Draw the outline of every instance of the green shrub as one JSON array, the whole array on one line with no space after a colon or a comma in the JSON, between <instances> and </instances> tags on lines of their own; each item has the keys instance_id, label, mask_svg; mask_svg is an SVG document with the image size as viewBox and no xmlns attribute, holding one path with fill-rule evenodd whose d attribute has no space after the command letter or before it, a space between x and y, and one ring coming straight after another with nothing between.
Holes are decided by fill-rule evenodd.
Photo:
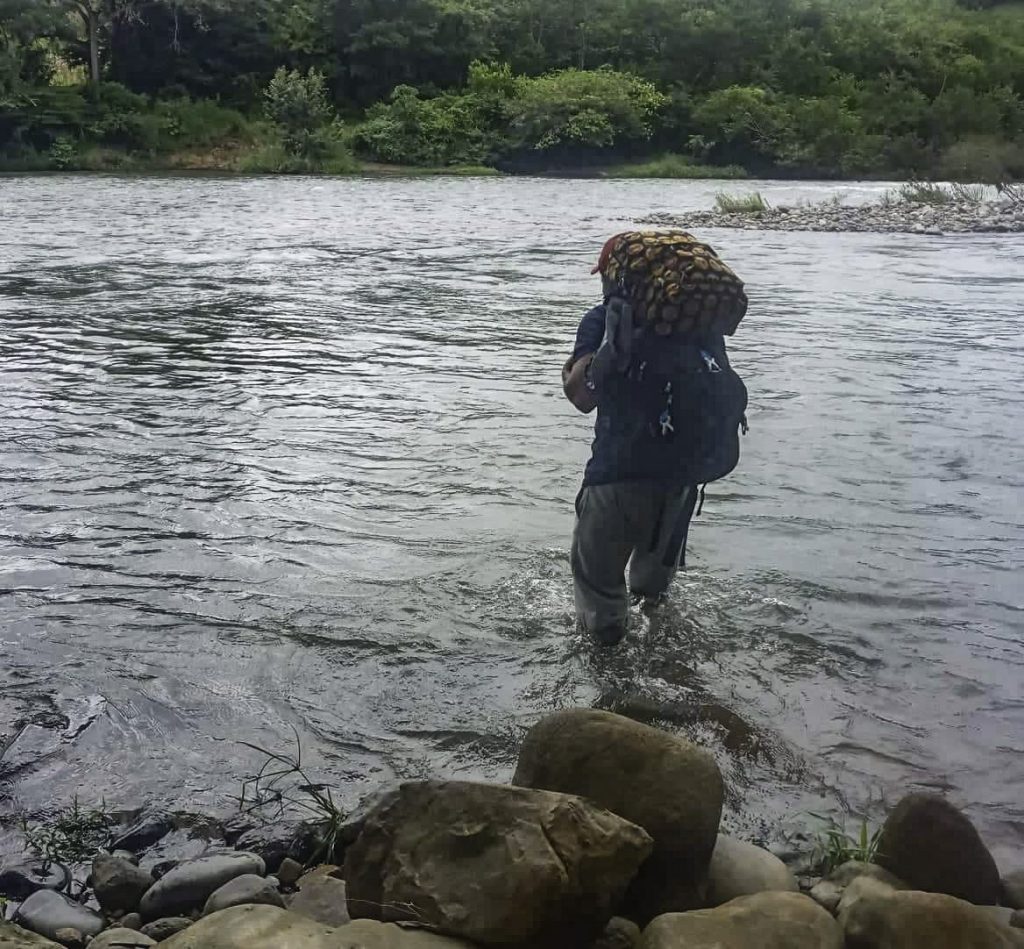
<instances>
[{"instance_id":1,"label":"green shrub","mask_svg":"<svg viewBox=\"0 0 1024 949\"><path fill-rule=\"evenodd\" d=\"M650 139L655 117L669 100L652 83L631 74L608 69L592 70L567 69L534 78L520 78L515 85L516 96L509 104L511 145L516 148L544 150L568 146L600 149L622 142Z\"/></svg>"},{"instance_id":2,"label":"green shrub","mask_svg":"<svg viewBox=\"0 0 1024 949\"><path fill-rule=\"evenodd\" d=\"M770 208L769 204L759 192L740 195L731 195L721 192L716 195L715 201L716 207L721 213L761 215Z\"/></svg>"},{"instance_id":3,"label":"green shrub","mask_svg":"<svg viewBox=\"0 0 1024 949\"><path fill-rule=\"evenodd\" d=\"M1024 141L1007 141L990 136L974 136L955 143L945 150L939 159L938 176L944 179L961 182L979 182L993 185L1012 178L1024 175Z\"/></svg>"},{"instance_id":4,"label":"green shrub","mask_svg":"<svg viewBox=\"0 0 1024 949\"><path fill-rule=\"evenodd\" d=\"M609 177L622 178L708 179L738 179L747 177L746 171L738 166L715 166L695 163L690 157L674 154L667 154L644 162L624 164L611 167L605 172Z\"/></svg>"},{"instance_id":5,"label":"green shrub","mask_svg":"<svg viewBox=\"0 0 1024 949\"><path fill-rule=\"evenodd\" d=\"M342 142L336 139L315 157L296 155L280 142L269 142L244 155L237 163L236 170L250 174L303 174L348 175L359 171L359 165Z\"/></svg>"},{"instance_id":6,"label":"green shrub","mask_svg":"<svg viewBox=\"0 0 1024 949\"><path fill-rule=\"evenodd\" d=\"M159 102L153 107L160 118L160 150L171 150L177 148L199 148L208 147L230 141L252 141L253 133L250 123L241 113L210 100L193 101L187 98L180 98L175 100Z\"/></svg>"},{"instance_id":7,"label":"green shrub","mask_svg":"<svg viewBox=\"0 0 1024 949\"><path fill-rule=\"evenodd\" d=\"M324 132L334 119L333 110L329 104L323 75L312 68L304 75L296 70L279 68L264 92L264 114L278 129L284 149L293 156L311 161L327 158L331 137Z\"/></svg>"},{"instance_id":8,"label":"green shrub","mask_svg":"<svg viewBox=\"0 0 1024 949\"><path fill-rule=\"evenodd\" d=\"M414 87L398 85L387 102L372 106L367 112L367 120L355 131L353 139L356 149L370 159L385 163L415 165L475 164L484 161L487 151L484 132L481 128L477 100L472 96L447 95L424 100Z\"/></svg>"},{"instance_id":9,"label":"green shrub","mask_svg":"<svg viewBox=\"0 0 1024 949\"><path fill-rule=\"evenodd\" d=\"M904 203L935 205L945 205L951 203L953 199L951 192L939 185L930 182L910 181L900 186L897 190L897 198Z\"/></svg>"},{"instance_id":10,"label":"green shrub","mask_svg":"<svg viewBox=\"0 0 1024 949\"><path fill-rule=\"evenodd\" d=\"M59 170L66 170L75 166L78 158L78 149L75 141L67 137L62 136L54 141L49 150L50 163Z\"/></svg>"}]
</instances>

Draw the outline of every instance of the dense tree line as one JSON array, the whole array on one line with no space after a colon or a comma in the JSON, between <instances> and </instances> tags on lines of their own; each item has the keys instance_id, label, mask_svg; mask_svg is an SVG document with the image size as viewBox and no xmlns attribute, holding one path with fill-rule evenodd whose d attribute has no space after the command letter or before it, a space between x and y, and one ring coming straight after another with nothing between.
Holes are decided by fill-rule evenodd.
<instances>
[{"instance_id":1,"label":"dense tree line","mask_svg":"<svg viewBox=\"0 0 1024 949\"><path fill-rule=\"evenodd\" d=\"M173 129L209 123L220 134L240 135L241 124L266 111L266 89L280 68L315 99L324 91L345 124L333 126L344 143L377 160L416 163L506 162L512 165L598 163L671 151L705 163L742 165L753 172L854 175L911 174L994 179L1024 174L1024 7L985 0L588 0L177 0L0 0L0 148L52 148L55 142L94 139L137 150L171 147ZM200 121L184 103L211 102Z\"/></svg>"}]
</instances>

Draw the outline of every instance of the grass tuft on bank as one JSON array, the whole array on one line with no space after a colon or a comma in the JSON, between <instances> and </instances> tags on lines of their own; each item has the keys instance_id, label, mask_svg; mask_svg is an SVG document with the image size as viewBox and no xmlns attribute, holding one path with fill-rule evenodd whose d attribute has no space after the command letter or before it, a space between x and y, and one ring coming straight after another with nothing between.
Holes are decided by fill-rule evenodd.
<instances>
[{"instance_id":1,"label":"grass tuft on bank","mask_svg":"<svg viewBox=\"0 0 1024 949\"><path fill-rule=\"evenodd\" d=\"M674 179L687 180L710 179L742 179L748 177L746 170L737 165L719 166L699 164L687 156L669 153L645 161L624 163L610 167L604 173L606 177L630 179Z\"/></svg>"}]
</instances>

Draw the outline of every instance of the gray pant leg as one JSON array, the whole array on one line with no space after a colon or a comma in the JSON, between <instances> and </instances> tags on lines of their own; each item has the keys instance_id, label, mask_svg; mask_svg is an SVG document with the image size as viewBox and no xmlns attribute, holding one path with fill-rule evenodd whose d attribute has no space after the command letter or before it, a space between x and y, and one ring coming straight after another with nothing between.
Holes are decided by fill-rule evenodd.
<instances>
[{"instance_id":1,"label":"gray pant leg","mask_svg":"<svg viewBox=\"0 0 1024 949\"><path fill-rule=\"evenodd\" d=\"M666 592L677 572L684 547L680 530L681 521L693 487L663 491L660 505L637 505L637 512L642 513L649 522L637 525L642 538L638 543L631 559L629 573L629 586L633 592L651 596L657 596Z\"/></svg>"},{"instance_id":2,"label":"gray pant leg","mask_svg":"<svg viewBox=\"0 0 1024 949\"><path fill-rule=\"evenodd\" d=\"M625 569L634 547L629 518L619 496L621 485L609 484L586 487L580 493L573 539L571 562L574 581L574 594L577 618L587 631L591 632L615 626L625 626L628 620L629 601L625 580Z\"/></svg>"}]
</instances>

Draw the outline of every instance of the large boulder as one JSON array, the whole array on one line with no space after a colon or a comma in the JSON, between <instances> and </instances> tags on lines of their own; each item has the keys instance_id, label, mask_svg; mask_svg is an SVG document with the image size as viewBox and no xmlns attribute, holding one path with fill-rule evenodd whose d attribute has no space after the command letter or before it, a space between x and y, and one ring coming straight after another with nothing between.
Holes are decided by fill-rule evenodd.
<instances>
[{"instance_id":1,"label":"large boulder","mask_svg":"<svg viewBox=\"0 0 1024 949\"><path fill-rule=\"evenodd\" d=\"M793 872L775 855L757 846L723 835L718 836L709 867L707 901L708 907L716 907L739 897L768 891L799 892L799 887Z\"/></svg>"},{"instance_id":2,"label":"large boulder","mask_svg":"<svg viewBox=\"0 0 1024 949\"><path fill-rule=\"evenodd\" d=\"M848 886L840 904L838 920L844 931L848 946L858 949L909 949L913 947L932 949L1019 949L1024 946L1024 934L994 920L978 906L944 894L910 890L898 891L874 879L860 877Z\"/></svg>"},{"instance_id":3,"label":"large boulder","mask_svg":"<svg viewBox=\"0 0 1024 949\"><path fill-rule=\"evenodd\" d=\"M613 713L590 709L574 709L548 715L532 728L524 740L513 781L514 785L580 795L645 829L654 841L654 851L630 888L622 912L642 924L657 915L705 906L707 872L716 841L724 795L722 776L711 754L686 740Z\"/></svg>"},{"instance_id":4,"label":"large boulder","mask_svg":"<svg viewBox=\"0 0 1024 949\"><path fill-rule=\"evenodd\" d=\"M152 875L125 858L101 853L95 857L92 864L91 883L97 900L102 909L108 913L119 911L125 913L135 911L144 895L154 882Z\"/></svg>"},{"instance_id":5,"label":"large boulder","mask_svg":"<svg viewBox=\"0 0 1024 949\"><path fill-rule=\"evenodd\" d=\"M44 889L36 892L20 905L14 919L15 923L38 934L58 942L57 932L63 929L76 929L85 937L98 935L104 927L104 922L101 916L79 903L60 893Z\"/></svg>"},{"instance_id":6,"label":"large boulder","mask_svg":"<svg viewBox=\"0 0 1024 949\"><path fill-rule=\"evenodd\" d=\"M472 783L427 781L402 784L368 815L358 840L347 850L344 871L348 892L348 909L353 918L375 918L387 921L413 920L440 932L487 944L563 949L592 942L599 934L651 850L651 839L641 828L580 798L550 792Z\"/></svg>"},{"instance_id":7,"label":"large boulder","mask_svg":"<svg viewBox=\"0 0 1024 949\"><path fill-rule=\"evenodd\" d=\"M906 885L891 873L878 865L861 861L851 860L834 869L827 877L817 883L810 891L809 895L824 908L835 915L846 888L856 879L866 876L879 881L895 889L907 889Z\"/></svg>"},{"instance_id":8,"label":"large boulder","mask_svg":"<svg viewBox=\"0 0 1024 949\"><path fill-rule=\"evenodd\" d=\"M878 842L876 862L897 876L912 889L947 894L977 904L997 905L1000 895L1000 876L994 860L968 818L946 800L934 794L914 793L903 798L887 818Z\"/></svg>"},{"instance_id":9,"label":"large boulder","mask_svg":"<svg viewBox=\"0 0 1024 949\"><path fill-rule=\"evenodd\" d=\"M843 935L836 921L810 898L798 893L780 892L765 892L739 898L714 909L664 915L653 921L644 932L638 949L769 949L843 949Z\"/></svg>"},{"instance_id":10,"label":"large boulder","mask_svg":"<svg viewBox=\"0 0 1024 949\"><path fill-rule=\"evenodd\" d=\"M147 891L142 899L139 910L143 918L148 921L164 917L183 916L194 910L202 909L209 896L226 883L237 877L249 874L264 875L265 865L262 859L256 855L243 852L228 852L197 858L183 862L163 876Z\"/></svg>"},{"instance_id":11,"label":"large boulder","mask_svg":"<svg viewBox=\"0 0 1024 949\"><path fill-rule=\"evenodd\" d=\"M14 924L0 920L0 949L61 949L59 944L37 934L24 929Z\"/></svg>"},{"instance_id":12,"label":"large boulder","mask_svg":"<svg viewBox=\"0 0 1024 949\"><path fill-rule=\"evenodd\" d=\"M247 905L224 910L204 918L185 931L160 944L160 949L473 949L467 943L424 932L403 929L396 925L364 920L338 928L325 926L278 908L264 905Z\"/></svg>"}]
</instances>

